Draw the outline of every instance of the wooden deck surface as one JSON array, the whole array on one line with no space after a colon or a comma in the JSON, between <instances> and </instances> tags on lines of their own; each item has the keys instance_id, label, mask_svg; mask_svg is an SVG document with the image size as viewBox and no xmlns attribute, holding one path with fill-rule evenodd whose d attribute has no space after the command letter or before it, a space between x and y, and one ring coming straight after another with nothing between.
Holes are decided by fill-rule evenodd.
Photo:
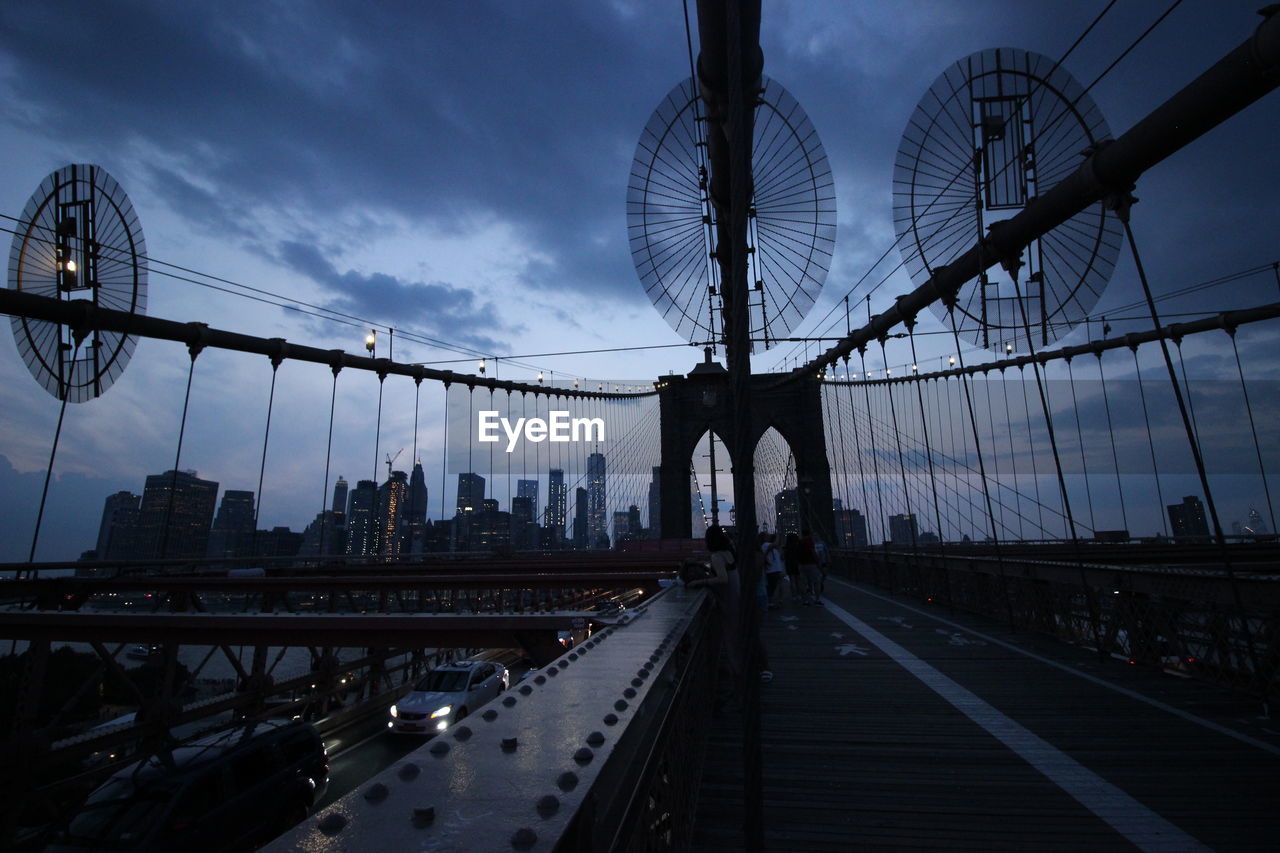
<instances>
[{"instance_id":1,"label":"wooden deck surface","mask_svg":"<svg viewBox=\"0 0 1280 853\"><path fill-rule=\"evenodd\" d=\"M765 617L763 632L775 678L761 689L765 848L780 851L833 850L1280 850L1280 721L1264 719L1258 702L1213 687L1116 661L1100 661L1090 652L971 617L832 579L827 584L828 607L789 605ZM742 850L741 712L718 717L699 794L695 850ZM861 631L839 618L846 614Z\"/></svg>"}]
</instances>

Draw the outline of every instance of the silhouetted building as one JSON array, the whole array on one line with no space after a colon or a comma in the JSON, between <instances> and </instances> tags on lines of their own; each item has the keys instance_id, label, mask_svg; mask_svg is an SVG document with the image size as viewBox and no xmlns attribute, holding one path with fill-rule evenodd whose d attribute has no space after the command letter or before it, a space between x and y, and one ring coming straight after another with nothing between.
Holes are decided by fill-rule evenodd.
<instances>
[{"instance_id":1,"label":"silhouetted building","mask_svg":"<svg viewBox=\"0 0 1280 853\"><path fill-rule=\"evenodd\" d=\"M509 547L511 542L511 517L510 513L500 511L497 500L487 499L481 501L480 510L470 516L471 528L468 544L470 550L491 551Z\"/></svg>"},{"instance_id":2,"label":"silhouetted building","mask_svg":"<svg viewBox=\"0 0 1280 853\"><path fill-rule=\"evenodd\" d=\"M331 510L336 513L345 514L347 508L347 504L349 484L340 474L334 486Z\"/></svg>"},{"instance_id":3,"label":"silhouetted building","mask_svg":"<svg viewBox=\"0 0 1280 853\"><path fill-rule=\"evenodd\" d=\"M539 505L539 481L536 479L519 479L517 482L517 497L526 498L530 498L530 506L533 513L537 513Z\"/></svg>"},{"instance_id":4,"label":"silhouetted building","mask_svg":"<svg viewBox=\"0 0 1280 853\"><path fill-rule=\"evenodd\" d=\"M223 494L210 534L207 555L213 558L242 558L252 556L254 552L253 542L255 526L255 493L247 490L226 490Z\"/></svg>"},{"instance_id":5,"label":"silhouetted building","mask_svg":"<svg viewBox=\"0 0 1280 853\"><path fill-rule=\"evenodd\" d=\"M919 540L916 517L912 514L899 514L889 516L889 526L890 538L893 544L899 546L914 546Z\"/></svg>"},{"instance_id":6,"label":"silhouetted building","mask_svg":"<svg viewBox=\"0 0 1280 853\"><path fill-rule=\"evenodd\" d=\"M648 519L649 523L648 538L653 539L662 539L661 524L661 466L652 466L652 477L648 489Z\"/></svg>"},{"instance_id":7,"label":"silhouetted building","mask_svg":"<svg viewBox=\"0 0 1280 853\"><path fill-rule=\"evenodd\" d=\"M785 541L785 536L789 533L801 534L801 517L797 489L786 489L775 495L775 532L779 537L779 541Z\"/></svg>"},{"instance_id":8,"label":"silhouetted building","mask_svg":"<svg viewBox=\"0 0 1280 853\"><path fill-rule=\"evenodd\" d=\"M867 537L866 520L857 509L845 509L837 507L835 513L835 521L837 537L837 546L845 548L864 548L868 545Z\"/></svg>"},{"instance_id":9,"label":"silhouetted building","mask_svg":"<svg viewBox=\"0 0 1280 853\"><path fill-rule=\"evenodd\" d=\"M575 514L573 524L573 544L576 549L587 549L589 541L589 498L587 488L577 487L575 493Z\"/></svg>"},{"instance_id":10,"label":"silhouetted building","mask_svg":"<svg viewBox=\"0 0 1280 853\"><path fill-rule=\"evenodd\" d=\"M587 471L588 513L588 548L608 548L609 544L606 511L607 486L606 481L606 461L604 455L597 452L588 456Z\"/></svg>"},{"instance_id":11,"label":"silhouetted building","mask_svg":"<svg viewBox=\"0 0 1280 853\"><path fill-rule=\"evenodd\" d=\"M140 554L132 555L141 558L202 558L206 555L219 485L215 482L200 479L194 471L171 471L147 477L140 506L139 533Z\"/></svg>"},{"instance_id":12,"label":"silhouetted building","mask_svg":"<svg viewBox=\"0 0 1280 853\"><path fill-rule=\"evenodd\" d=\"M1172 536L1176 539L1201 540L1209 538L1209 529L1203 505L1197 496L1185 496L1181 504L1167 505Z\"/></svg>"},{"instance_id":13,"label":"silhouetted building","mask_svg":"<svg viewBox=\"0 0 1280 853\"><path fill-rule=\"evenodd\" d=\"M392 471L389 479L378 488L376 507L376 536L374 552L379 554L393 556L406 551L402 525L409 490L407 474L402 471Z\"/></svg>"},{"instance_id":14,"label":"silhouetted building","mask_svg":"<svg viewBox=\"0 0 1280 853\"><path fill-rule=\"evenodd\" d=\"M377 487L373 480L360 480L349 495L349 506L347 514L347 532L346 553L355 556L363 556L375 553L376 546L375 523L375 511Z\"/></svg>"},{"instance_id":15,"label":"silhouetted building","mask_svg":"<svg viewBox=\"0 0 1280 853\"><path fill-rule=\"evenodd\" d=\"M564 480L564 470L559 468L551 468L549 472L548 502L544 517L544 525L550 533L551 547L558 547L564 538L566 533L567 501L567 492Z\"/></svg>"},{"instance_id":16,"label":"silhouetted building","mask_svg":"<svg viewBox=\"0 0 1280 853\"><path fill-rule=\"evenodd\" d=\"M474 473L459 473L458 480L456 511L463 514L480 511L485 492L485 477Z\"/></svg>"},{"instance_id":17,"label":"silhouetted building","mask_svg":"<svg viewBox=\"0 0 1280 853\"><path fill-rule=\"evenodd\" d=\"M633 538L631 527L631 516L629 512L625 511L615 511L612 515L612 547L617 549L623 541L627 541Z\"/></svg>"},{"instance_id":18,"label":"silhouetted building","mask_svg":"<svg viewBox=\"0 0 1280 853\"><path fill-rule=\"evenodd\" d=\"M345 514L326 509L323 513L317 514L313 521L304 529L298 554L304 556L340 554L345 551Z\"/></svg>"},{"instance_id":19,"label":"silhouetted building","mask_svg":"<svg viewBox=\"0 0 1280 853\"><path fill-rule=\"evenodd\" d=\"M99 560L109 560L121 555L125 555L136 548L136 536L138 525L141 496L127 491L120 491L106 498L95 550L95 557Z\"/></svg>"},{"instance_id":20,"label":"silhouetted building","mask_svg":"<svg viewBox=\"0 0 1280 853\"><path fill-rule=\"evenodd\" d=\"M256 555L265 558L281 558L298 556L303 540L303 534L294 532L287 527L279 526L268 530L258 530L256 536Z\"/></svg>"},{"instance_id":21,"label":"silhouetted building","mask_svg":"<svg viewBox=\"0 0 1280 853\"><path fill-rule=\"evenodd\" d=\"M518 550L532 550L539 546L538 528L533 518L534 510L534 498L527 496L519 496L512 499L512 504L510 516L511 524L510 542L513 549Z\"/></svg>"}]
</instances>

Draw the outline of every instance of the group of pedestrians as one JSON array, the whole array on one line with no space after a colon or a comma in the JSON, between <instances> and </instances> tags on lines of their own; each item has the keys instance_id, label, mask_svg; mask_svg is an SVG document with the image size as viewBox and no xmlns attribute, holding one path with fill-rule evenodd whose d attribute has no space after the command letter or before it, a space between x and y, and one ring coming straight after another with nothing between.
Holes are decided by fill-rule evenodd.
<instances>
[{"instance_id":1,"label":"group of pedestrians","mask_svg":"<svg viewBox=\"0 0 1280 853\"><path fill-rule=\"evenodd\" d=\"M822 605L822 596L829 564L829 557L824 543L815 539L807 527L798 535L790 531L781 547L776 541L776 534L764 532L759 534L759 548L762 555L768 610L781 608L785 595L782 582L785 575L792 602L804 605Z\"/></svg>"}]
</instances>

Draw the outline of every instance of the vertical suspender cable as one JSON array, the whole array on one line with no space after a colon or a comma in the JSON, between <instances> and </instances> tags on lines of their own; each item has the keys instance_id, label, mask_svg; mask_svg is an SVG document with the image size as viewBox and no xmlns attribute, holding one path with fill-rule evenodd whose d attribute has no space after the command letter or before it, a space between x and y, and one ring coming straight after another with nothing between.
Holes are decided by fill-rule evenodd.
<instances>
[{"instance_id":1,"label":"vertical suspender cable","mask_svg":"<svg viewBox=\"0 0 1280 853\"><path fill-rule=\"evenodd\" d=\"M190 357L190 362L178 439L168 498L157 556L163 559L166 555L168 545L169 531L178 471L185 432L185 427L189 406L189 401L195 361L204 345L197 343L188 345Z\"/></svg>"},{"instance_id":2,"label":"vertical suspender cable","mask_svg":"<svg viewBox=\"0 0 1280 853\"><path fill-rule=\"evenodd\" d=\"M1082 465L1082 470L1090 519L1090 529L1091 535L1096 536L1097 526L1089 478L1086 455L1079 412L1079 407L1071 358L1066 359L1069 377L1069 381L1072 397L1072 406L1075 418Z\"/></svg>"},{"instance_id":3,"label":"vertical suspender cable","mask_svg":"<svg viewBox=\"0 0 1280 853\"><path fill-rule=\"evenodd\" d=\"M1262 457L1249 395L1236 342L1236 327L1231 327L1226 330L1230 336L1247 413L1259 467L1259 471L1266 500L1273 534L1277 531L1276 522L1276 517Z\"/></svg>"},{"instance_id":4,"label":"vertical suspender cable","mask_svg":"<svg viewBox=\"0 0 1280 853\"><path fill-rule=\"evenodd\" d=\"M331 453L334 418L336 399L336 381L341 368L341 364L335 364L332 368L333 379L331 393L331 399L326 448L326 459L324 483L322 489L321 524L319 541L317 546L318 556L323 557L325 553L325 546L326 524L328 516L327 510L329 499L328 487L331 461Z\"/></svg>"},{"instance_id":5,"label":"vertical suspender cable","mask_svg":"<svg viewBox=\"0 0 1280 853\"><path fill-rule=\"evenodd\" d=\"M1140 396L1141 405L1144 417L1157 493L1158 501L1160 508L1161 527L1167 530L1166 515L1163 510L1165 503L1163 496L1148 408L1143 387L1140 364L1138 357L1138 346L1135 342L1130 348L1132 353Z\"/></svg>"},{"instance_id":6,"label":"vertical suspender cable","mask_svg":"<svg viewBox=\"0 0 1280 853\"><path fill-rule=\"evenodd\" d=\"M254 524L255 538L259 527L259 522L266 461L274 401L274 390L278 373L278 368L282 360L279 356L272 356L271 361L272 371L269 395L268 409L264 431L264 438L260 464L257 497L254 516Z\"/></svg>"},{"instance_id":7,"label":"vertical suspender cable","mask_svg":"<svg viewBox=\"0 0 1280 853\"><path fill-rule=\"evenodd\" d=\"M59 381L61 396L60 410L43 486L27 562L33 563L36 551L53 468L70 392L70 379L64 381L60 376ZM76 335L71 360L71 371L74 371L74 364L83 337ZM33 580L38 574L38 570L32 569L27 571ZM22 569L15 572L15 580L22 578ZM99 560L104 555L98 555Z\"/></svg>"},{"instance_id":8,"label":"vertical suspender cable","mask_svg":"<svg viewBox=\"0 0 1280 853\"><path fill-rule=\"evenodd\" d=\"M1159 338L1160 346L1179 409L1213 526L1214 537L1219 547L1224 568L1230 584L1235 605L1239 615L1252 670L1265 716L1270 716L1269 702L1248 616L1245 610L1214 498L1210 486L1199 442L1164 338ZM1129 213L1133 198L1128 195L1117 204L1119 217L1122 222L1153 324L1154 329L1161 329L1161 322L1131 227Z\"/></svg>"},{"instance_id":9,"label":"vertical suspender cable","mask_svg":"<svg viewBox=\"0 0 1280 853\"><path fill-rule=\"evenodd\" d=\"M1118 460L1118 454L1116 446L1113 421L1106 387L1105 376L1102 366L1102 351L1096 351L1101 387L1108 427L1109 436L1120 504L1122 523L1127 532L1129 527Z\"/></svg>"}]
</instances>

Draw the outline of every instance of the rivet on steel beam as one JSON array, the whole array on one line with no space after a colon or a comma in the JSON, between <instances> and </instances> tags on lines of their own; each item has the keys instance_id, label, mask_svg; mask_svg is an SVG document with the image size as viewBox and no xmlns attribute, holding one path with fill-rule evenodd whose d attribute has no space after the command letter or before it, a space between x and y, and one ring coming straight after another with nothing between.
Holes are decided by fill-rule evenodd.
<instances>
[{"instance_id":1,"label":"rivet on steel beam","mask_svg":"<svg viewBox=\"0 0 1280 853\"><path fill-rule=\"evenodd\" d=\"M430 753L438 757L441 757L448 753L450 747L448 743L442 740L436 740L429 749Z\"/></svg>"},{"instance_id":2,"label":"rivet on steel beam","mask_svg":"<svg viewBox=\"0 0 1280 853\"><path fill-rule=\"evenodd\" d=\"M627 698L634 698L636 695L636 689L629 687L623 690L623 695Z\"/></svg>"},{"instance_id":3,"label":"rivet on steel beam","mask_svg":"<svg viewBox=\"0 0 1280 853\"><path fill-rule=\"evenodd\" d=\"M605 739L604 734L598 731L593 731L587 736L586 741L587 744L593 747L598 747L604 743Z\"/></svg>"},{"instance_id":4,"label":"rivet on steel beam","mask_svg":"<svg viewBox=\"0 0 1280 853\"><path fill-rule=\"evenodd\" d=\"M557 782L558 787L563 791L567 792L572 790L577 786L579 779L576 773L569 771L565 771L558 777Z\"/></svg>"},{"instance_id":5,"label":"rivet on steel beam","mask_svg":"<svg viewBox=\"0 0 1280 853\"><path fill-rule=\"evenodd\" d=\"M518 739L515 737L507 737L502 739L501 746L502 750L510 752L516 750L518 746Z\"/></svg>"},{"instance_id":6,"label":"rivet on steel beam","mask_svg":"<svg viewBox=\"0 0 1280 853\"><path fill-rule=\"evenodd\" d=\"M559 674L559 670L556 666L551 666L547 671L547 675L551 677L555 677Z\"/></svg>"},{"instance_id":7,"label":"rivet on steel beam","mask_svg":"<svg viewBox=\"0 0 1280 853\"><path fill-rule=\"evenodd\" d=\"M518 692L522 695L527 696L532 693L532 687L528 684L519 686Z\"/></svg>"},{"instance_id":8,"label":"rivet on steel beam","mask_svg":"<svg viewBox=\"0 0 1280 853\"><path fill-rule=\"evenodd\" d=\"M421 808L414 808L412 820L414 824L420 828L427 826L433 823L435 818L435 811L434 807L425 807Z\"/></svg>"},{"instance_id":9,"label":"rivet on steel beam","mask_svg":"<svg viewBox=\"0 0 1280 853\"><path fill-rule=\"evenodd\" d=\"M618 711L624 711L628 707L628 703L624 700L620 699L614 703L614 708Z\"/></svg>"},{"instance_id":10,"label":"rivet on steel beam","mask_svg":"<svg viewBox=\"0 0 1280 853\"><path fill-rule=\"evenodd\" d=\"M647 661L642 668L647 671L653 669L653 663Z\"/></svg>"},{"instance_id":11,"label":"rivet on steel beam","mask_svg":"<svg viewBox=\"0 0 1280 853\"><path fill-rule=\"evenodd\" d=\"M537 675L534 679L535 684L541 685L546 683L546 676L542 675Z\"/></svg>"},{"instance_id":12,"label":"rivet on steel beam","mask_svg":"<svg viewBox=\"0 0 1280 853\"><path fill-rule=\"evenodd\" d=\"M527 849L533 846L537 840L536 834L531 828L522 827L511 837L511 846L516 849Z\"/></svg>"},{"instance_id":13,"label":"rivet on steel beam","mask_svg":"<svg viewBox=\"0 0 1280 853\"><path fill-rule=\"evenodd\" d=\"M654 654L649 657L649 663L656 664L660 658L657 654Z\"/></svg>"},{"instance_id":14,"label":"rivet on steel beam","mask_svg":"<svg viewBox=\"0 0 1280 853\"><path fill-rule=\"evenodd\" d=\"M364 792L363 797L368 801L374 803L380 802L386 798L389 792L386 785L379 782L368 787Z\"/></svg>"},{"instance_id":15,"label":"rivet on steel beam","mask_svg":"<svg viewBox=\"0 0 1280 853\"><path fill-rule=\"evenodd\" d=\"M640 678L637 677L632 679L630 683L632 687L638 687L640 686L645 682Z\"/></svg>"},{"instance_id":16,"label":"rivet on steel beam","mask_svg":"<svg viewBox=\"0 0 1280 853\"><path fill-rule=\"evenodd\" d=\"M482 713L482 719L488 722L491 722L498 717L498 712L494 709L488 709Z\"/></svg>"},{"instance_id":17,"label":"rivet on steel beam","mask_svg":"<svg viewBox=\"0 0 1280 853\"><path fill-rule=\"evenodd\" d=\"M410 762L402 765L396 773L402 781L409 781L417 777L420 773L420 767L415 763Z\"/></svg>"},{"instance_id":18,"label":"rivet on steel beam","mask_svg":"<svg viewBox=\"0 0 1280 853\"><path fill-rule=\"evenodd\" d=\"M347 817L337 812L330 812L318 821L318 827L323 834L328 835L334 835L341 831L348 823Z\"/></svg>"},{"instance_id":19,"label":"rivet on steel beam","mask_svg":"<svg viewBox=\"0 0 1280 853\"><path fill-rule=\"evenodd\" d=\"M578 660L579 656L577 652L571 652L568 656L569 661L574 661Z\"/></svg>"},{"instance_id":20,"label":"rivet on steel beam","mask_svg":"<svg viewBox=\"0 0 1280 853\"><path fill-rule=\"evenodd\" d=\"M558 665L561 670L567 669L570 664L571 660L561 660Z\"/></svg>"},{"instance_id":21,"label":"rivet on steel beam","mask_svg":"<svg viewBox=\"0 0 1280 853\"><path fill-rule=\"evenodd\" d=\"M610 712L603 717L603 721L606 725L613 726L618 722L619 718L614 714Z\"/></svg>"},{"instance_id":22,"label":"rivet on steel beam","mask_svg":"<svg viewBox=\"0 0 1280 853\"><path fill-rule=\"evenodd\" d=\"M511 707L515 705L517 701L516 697L511 696L507 696L502 700L502 704L507 707Z\"/></svg>"},{"instance_id":23,"label":"rivet on steel beam","mask_svg":"<svg viewBox=\"0 0 1280 853\"><path fill-rule=\"evenodd\" d=\"M463 742L469 739L473 733L470 727L464 725L456 728L453 733L454 738L459 741Z\"/></svg>"},{"instance_id":24,"label":"rivet on steel beam","mask_svg":"<svg viewBox=\"0 0 1280 853\"><path fill-rule=\"evenodd\" d=\"M649 673L647 669L642 669L637 672L637 677L644 679L648 677Z\"/></svg>"},{"instance_id":25,"label":"rivet on steel beam","mask_svg":"<svg viewBox=\"0 0 1280 853\"><path fill-rule=\"evenodd\" d=\"M560 806L559 800L553 795L547 794L539 799L536 807L539 814L544 818L548 818L556 812Z\"/></svg>"},{"instance_id":26,"label":"rivet on steel beam","mask_svg":"<svg viewBox=\"0 0 1280 853\"><path fill-rule=\"evenodd\" d=\"M594 756L593 751L587 747L580 747L574 754L574 760L581 765L585 765L591 762Z\"/></svg>"}]
</instances>

